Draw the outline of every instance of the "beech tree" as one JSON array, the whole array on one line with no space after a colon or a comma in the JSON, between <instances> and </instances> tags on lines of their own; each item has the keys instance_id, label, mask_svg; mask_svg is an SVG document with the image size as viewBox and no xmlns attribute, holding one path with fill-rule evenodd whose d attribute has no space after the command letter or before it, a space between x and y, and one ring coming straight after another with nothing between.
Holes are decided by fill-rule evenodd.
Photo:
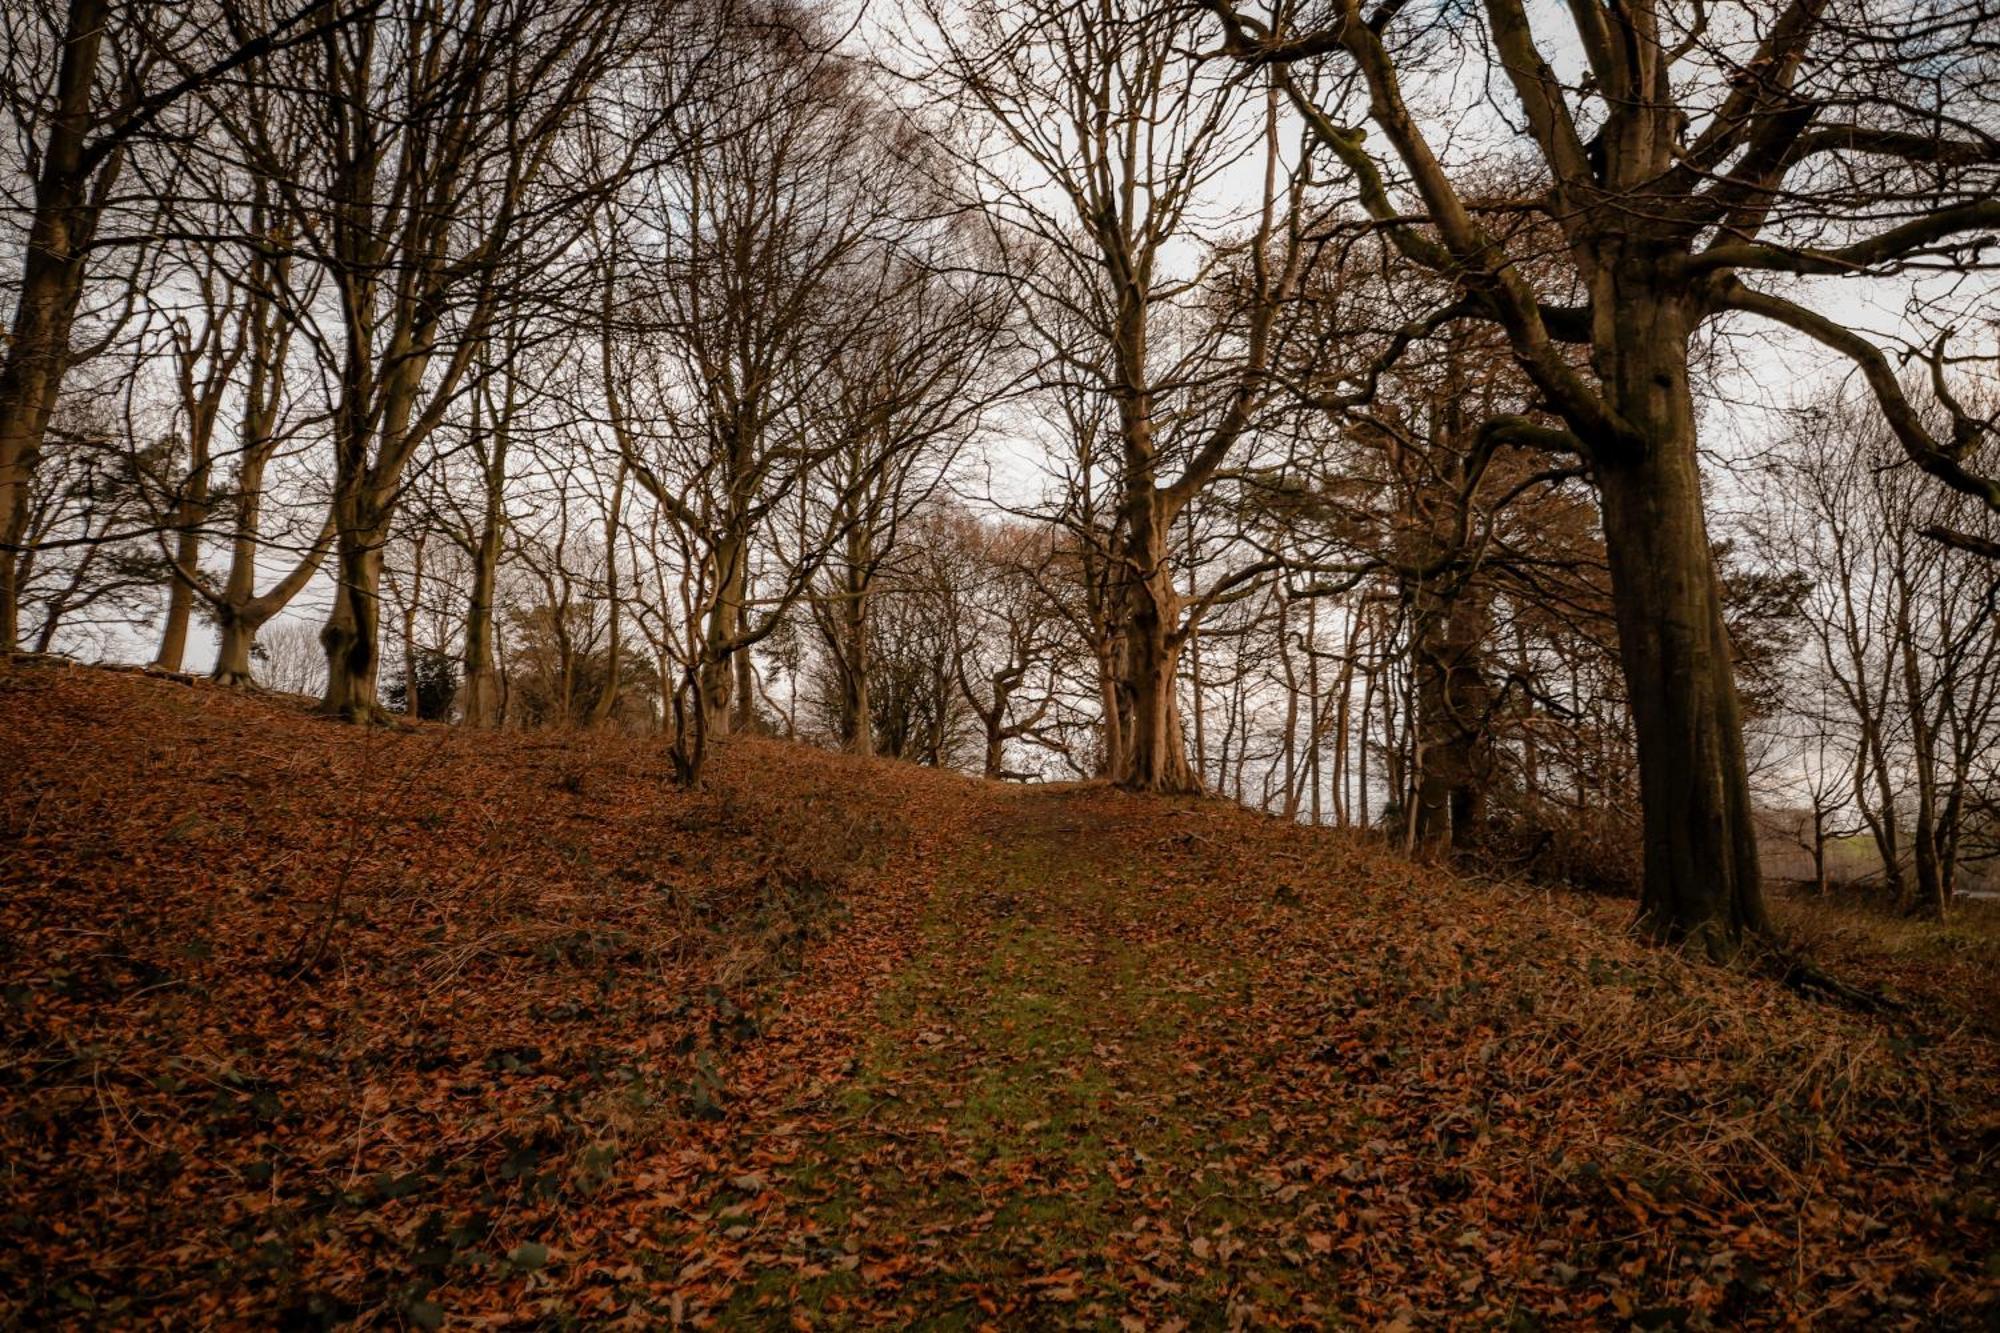
<instances>
[{"instance_id":1,"label":"beech tree","mask_svg":"<svg viewBox=\"0 0 2000 1333\"><path fill-rule=\"evenodd\" d=\"M195 611L214 623L219 638L211 677L222 684L251 685L253 652L259 630L294 600L318 572L334 541L334 520L322 490L294 484L290 503L274 514L272 469L290 455L314 452L316 415L311 390L295 382L294 325L286 311L311 307L311 291L295 288L294 279L312 283L317 271L293 264L272 208L269 181L224 176L215 189L208 227L215 235L183 242L183 280L164 284L164 300L185 299L185 307L167 311L169 358L185 452L174 477L158 481L173 546L165 553L171 582L155 665L179 671ZM226 565L219 578L203 567L201 555L210 536L227 543ZM260 567L277 555L281 574L260 593ZM256 238L244 245L229 237Z\"/></svg>"},{"instance_id":2,"label":"beech tree","mask_svg":"<svg viewBox=\"0 0 2000 1333\"><path fill-rule=\"evenodd\" d=\"M698 774L707 737L756 726L755 649L836 560L854 585L847 607L864 610L871 549L937 478L915 456L962 433L986 399L980 383L998 324L991 287L952 277L958 230L942 218L927 134L880 92L809 14L778 10L744 23L722 14L717 46L728 58L702 63L691 95L664 123L665 161L636 185L631 235L603 241L624 248L603 358L607 427L640 489L661 509L685 555L689 681L674 693L676 762L687 779Z\"/></svg>"},{"instance_id":3,"label":"beech tree","mask_svg":"<svg viewBox=\"0 0 2000 1333\"><path fill-rule=\"evenodd\" d=\"M592 200L619 160L580 162L564 151L599 79L625 54L625 31L635 12L576 4L403 1L379 4L276 61L273 73L291 86L298 114L277 119L219 99L215 108L252 170L271 181L294 252L323 271L330 309L291 312L335 382L333 425L336 594L325 632L329 663L325 709L354 721L378 718L381 561L405 472L467 390L481 349L525 274L555 277L558 257L582 230L587 213L565 203Z\"/></svg>"},{"instance_id":4,"label":"beech tree","mask_svg":"<svg viewBox=\"0 0 2000 1333\"><path fill-rule=\"evenodd\" d=\"M993 779L1027 777L1030 771L1009 765L1009 748L1025 741L1043 749L1066 750L1059 728L1063 713L1059 677L1084 663L1057 610L1038 586L1036 577L1055 555L1047 532L1014 523L990 525L960 520L952 528L953 541L936 544L941 558L958 555L961 572L948 591L956 606L953 675L981 730L983 775Z\"/></svg>"},{"instance_id":5,"label":"beech tree","mask_svg":"<svg viewBox=\"0 0 2000 1333\"><path fill-rule=\"evenodd\" d=\"M1775 468L1784 559L1821 572L1804 610L1811 641L1809 680L1840 706L1828 717L1847 756L1845 802L1875 843L1883 878L1897 909L1935 917L1947 912L1969 827L1982 800L1980 759L2000 744L2000 564L1923 536L1938 527L1992 541L2000 538L2000 516L1893 466L1897 445L1869 405L1835 397L1810 409ZM1815 825L1823 827L1826 810L1814 799Z\"/></svg>"},{"instance_id":6,"label":"beech tree","mask_svg":"<svg viewBox=\"0 0 2000 1333\"><path fill-rule=\"evenodd\" d=\"M466 449L477 471L477 484L468 498L458 487L447 487L444 493L454 512L446 532L463 550L473 568L460 654L459 708L462 721L472 727L496 727L502 718L502 681L495 643L501 560L508 519L507 506L511 446L516 427L524 415L519 361L523 354L519 319L503 315L504 333L481 351L481 363L467 414Z\"/></svg>"},{"instance_id":7,"label":"beech tree","mask_svg":"<svg viewBox=\"0 0 2000 1333\"><path fill-rule=\"evenodd\" d=\"M169 143L185 132L164 122L234 72L297 44L321 39L349 22L357 10L320 1L255 15L229 3L188 7L108 0L70 0L62 5L8 6L5 21L5 100L27 150L16 168L29 188L12 317L0 363L0 647L12 649L19 635L17 572L34 473L66 376L79 359L73 339L96 257L127 240L100 234L108 209L115 215L131 158L156 132ZM139 194L142 209L165 202L157 184L170 170Z\"/></svg>"},{"instance_id":8,"label":"beech tree","mask_svg":"<svg viewBox=\"0 0 2000 1333\"><path fill-rule=\"evenodd\" d=\"M1183 740L1179 694L1180 654L1204 604L1251 575L1237 569L1191 598L1175 583L1174 524L1248 435L1273 389L1268 375L1281 310L1297 286L1303 255L1294 230L1306 174L1298 151L1289 152L1258 81L1197 58L1195 16L1184 10L1116 3L1076 6L1049 0L984 0L963 10L925 9L937 31L935 63L925 69L986 132L965 154L973 186L1002 236L1015 239L1031 298L1063 313L1046 353L1054 380L1080 379L1115 409L1115 531L1110 586L1116 630L1108 770L1125 785L1155 792L1199 789ZM1195 224L1221 176L1237 169L1261 178L1257 197L1198 237ZM1193 245L1200 258L1177 265L1175 255Z\"/></svg>"},{"instance_id":9,"label":"beech tree","mask_svg":"<svg viewBox=\"0 0 2000 1333\"><path fill-rule=\"evenodd\" d=\"M1768 276L1889 273L1970 257L1981 229L1999 221L1990 50L1975 39L1995 17L1986 5L1948 0L1891 18L1863 5L1806 0L1728 7L1650 1L1570 4L1565 34L1581 58L1551 63L1550 19L1517 0L1489 0L1448 32L1440 8L1343 0L1321 11L1261 10L1210 0L1230 56L1271 72L1320 141L1353 175L1363 207L1411 262L1444 275L1506 332L1514 354L1559 428L1526 419L1494 423L1493 434L1587 458L1602 501L1622 657L1636 727L1646 826L1642 920L1653 935L1723 954L1766 926L1737 693L1700 489L1691 347L1706 322L1741 312L1777 321L1854 360L1911 460L1947 484L2000 507L1995 481L1969 466L1983 423L1957 405L1940 370L1934 388L1948 428L1930 432L1877 343L1769 286ZM1508 94L1494 114L1521 126L1537 157L1538 187L1524 198L1482 204L1446 141L1459 113L1413 100L1412 81L1477 44ZM1555 290L1531 280L1512 217L1539 212L1560 227L1569 274ZM1318 98L1305 73L1325 66L1355 74L1379 151L1338 101ZM1585 366L1564 352L1568 343L1588 349Z\"/></svg>"},{"instance_id":10,"label":"beech tree","mask_svg":"<svg viewBox=\"0 0 2000 1333\"><path fill-rule=\"evenodd\" d=\"M881 268L869 272L861 295L873 309L866 338L841 338L816 381L809 410L822 429L845 442L828 463L824 491L843 535L809 601L840 685L839 731L843 744L854 753L872 753L869 690L869 614L875 579L901 555L905 525L935 496L1005 382L1000 372L1008 316L1003 286L976 276L942 270L964 258L947 248L934 255L884 254Z\"/></svg>"}]
</instances>

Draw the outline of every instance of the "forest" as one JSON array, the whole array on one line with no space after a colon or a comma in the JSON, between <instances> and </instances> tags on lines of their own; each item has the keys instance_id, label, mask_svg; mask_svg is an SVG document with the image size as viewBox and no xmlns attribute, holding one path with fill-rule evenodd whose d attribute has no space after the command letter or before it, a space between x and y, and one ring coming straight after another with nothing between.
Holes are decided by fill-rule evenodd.
<instances>
[{"instance_id":1,"label":"forest","mask_svg":"<svg viewBox=\"0 0 2000 1333\"><path fill-rule=\"evenodd\" d=\"M0 288L0 1108L0 1327L91 1326L1976 1327L2000 1316L2000 146L2000 5L1987 0L263 0L0 0Z\"/></svg>"}]
</instances>

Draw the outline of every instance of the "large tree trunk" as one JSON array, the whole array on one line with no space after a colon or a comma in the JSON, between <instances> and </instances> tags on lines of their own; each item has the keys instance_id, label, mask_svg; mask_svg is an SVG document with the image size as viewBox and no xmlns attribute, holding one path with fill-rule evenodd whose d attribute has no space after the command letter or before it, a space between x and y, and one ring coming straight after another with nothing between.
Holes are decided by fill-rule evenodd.
<instances>
[{"instance_id":1,"label":"large tree trunk","mask_svg":"<svg viewBox=\"0 0 2000 1333\"><path fill-rule=\"evenodd\" d=\"M1453 609L1448 640L1450 657L1446 681L1447 704L1453 725L1448 747L1452 843L1461 850L1476 846L1483 838L1494 768L1491 717L1492 693L1482 651L1492 628L1490 607L1483 589L1466 589Z\"/></svg>"},{"instance_id":2,"label":"large tree trunk","mask_svg":"<svg viewBox=\"0 0 2000 1333\"><path fill-rule=\"evenodd\" d=\"M1181 732L1177 684L1178 647L1170 629L1177 599L1170 587L1162 592L1168 606L1161 606L1162 589L1153 589L1153 595L1140 594L1126 635L1127 659L1123 690L1129 700L1129 727L1120 782L1133 790L1178 793L1200 791L1200 785L1188 762Z\"/></svg>"},{"instance_id":3,"label":"large tree trunk","mask_svg":"<svg viewBox=\"0 0 2000 1333\"><path fill-rule=\"evenodd\" d=\"M1698 945L1714 958L1731 954L1747 933L1763 931L1766 921L1732 656L1708 537L1697 464L1692 400L1687 381L1686 319L1675 310L1622 309L1622 354L1609 381L1618 391L1617 410L1645 438L1643 447L1605 451L1595 460L1623 670L1635 725L1643 810L1644 876L1641 923L1656 939Z\"/></svg>"},{"instance_id":4,"label":"large tree trunk","mask_svg":"<svg viewBox=\"0 0 2000 1333\"><path fill-rule=\"evenodd\" d=\"M239 532L237 540L238 552L234 555L224 601L217 607L218 629L218 649L211 679L220 684L235 686L253 685L252 655L257 633L267 618L250 610L254 595L254 544Z\"/></svg>"},{"instance_id":5,"label":"large tree trunk","mask_svg":"<svg viewBox=\"0 0 2000 1333\"><path fill-rule=\"evenodd\" d=\"M187 579L197 570L201 547L200 515L184 512L180 517L183 525L176 538L175 561L188 575L171 575L169 579L169 597L160 642L153 665L162 670L178 672L182 669L195 591ZM195 503L189 500L183 508Z\"/></svg>"},{"instance_id":6,"label":"large tree trunk","mask_svg":"<svg viewBox=\"0 0 2000 1333\"><path fill-rule=\"evenodd\" d=\"M253 684L252 653L260 624L253 624L228 605L219 610L217 659L210 677L218 683L235 686L246 686Z\"/></svg>"},{"instance_id":7,"label":"large tree trunk","mask_svg":"<svg viewBox=\"0 0 2000 1333\"><path fill-rule=\"evenodd\" d=\"M1906 907L1912 914L1940 920L1946 913L1949 895L1944 859L1941 855L1936 815L1935 779L1920 775L1912 842L1915 886L1914 898Z\"/></svg>"},{"instance_id":8,"label":"large tree trunk","mask_svg":"<svg viewBox=\"0 0 2000 1333\"><path fill-rule=\"evenodd\" d=\"M69 361L71 331L84 280L88 244L95 229L97 210L88 197L85 149L90 126L91 94L106 24L105 0L71 0L55 87L56 105L36 182L34 213L23 250L17 305L0 364L0 653L19 644L19 545L26 534L33 476Z\"/></svg>"},{"instance_id":9,"label":"large tree trunk","mask_svg":"<svg viewBox=\"0 0 2000 1333\"><path fill-rule=\"evenodd\" d=\"M1200 781L1188 762L1178 708L1178 658L1182 639L1180 628L1181 599L1173 581L1167 553L1167 523L1159 512L1159 501L1151 476L1143 473L1129 480L1123 543L1123 658L1119 681L1120 706L1124 714L1122 766L1114 772L1120 784L1138 791L1180 793L1201 791Z\"/></svg>"},{"instance_id":10,"label":"large tree trunk","mask_svg":"<svg viewBox=\"0 0 2000 1333\"><path fill-rule=\"evenodd\" d=\"M314 546L276 586L260 596L254 594L254 527L248 539L239 533L240 565L233 563L227 598L216 608L219 625L218 655L212 678L222 684L247 686L253 683L251 660L257 634L270 619L283 610L316 573L333 539L331 523L323 529Z\"/></svg>"},{"instance_id":11,"label":"large tree trunk","mask_svg":"<svg viewBox=\"0 0 2000 1333\"><path fill-rule=\"evenodd\" d=\"M700 702L706 736L728 735L747 701L737 701L735 650L731 645L741 631L748 558L747 542L739 535L728 536L717 547L713 557L718 588L706 619L704 654L700 672Z\"/></svg>"},{"instance_id":12,"label":"large tree trunk","mask_svg":"<svg viewBox=\"0 0 2000 1333\"><path fill-rule=\"evenodd\" d=\"M383 543L387 535L374 516L375 507L360 495L337 496L337 578L332 609L321 636L328 663L328 677L322 710L350 722L377 722L387 720L377 694L380 634L380 587Z\"/></svg>"},{"instance_id":13,"label":"large tree trunk","mask_svg":"<svg viewBox=\"0 0 2000 1333\"><path fill-rule=\"evenodd\" d=\"M1483 643L1491 624L1484 598L1476 586L1459 585L1439 593L1428 587L1417 592L1414 664L1417 676L1417 716L1415 729L1422 756L1417 788L1414 837L1421 844L1465 849L1476 843L1486 818L1487 791L1491 773L1490 690L1482 660Z\"/></svg>"},{"instance_id":14,"label":"large tree trunk","mask_svg":"<svg viewBox=\"0 0 2000 1333\"><path fill-rule=\"evenodd\" d=\"M498 724L500 711L500 688L494 648L494 614L501 535L497 506L490 507L484 518L469 600L463 652L460 703L462 724L487 729Z\"/></svg>"},{"instance_id":15,"label":"large tree trunk","mask_svg":"<svg viewBox=\"0 0 2000 1333\"><path fill-rule=\"evenodd\" d=\"M260 597L256 592L262 493L268 453L260 446L247 452L236 481L236 513L229 568L221 602L215 606L218 622L218 651L211 677L217 683L234 686L253 686L252 656L256 638L263 625L284 608L315 575L334 540L334 521L331 513L313 545L278 584Z\"/></svg>"}]
</instances>

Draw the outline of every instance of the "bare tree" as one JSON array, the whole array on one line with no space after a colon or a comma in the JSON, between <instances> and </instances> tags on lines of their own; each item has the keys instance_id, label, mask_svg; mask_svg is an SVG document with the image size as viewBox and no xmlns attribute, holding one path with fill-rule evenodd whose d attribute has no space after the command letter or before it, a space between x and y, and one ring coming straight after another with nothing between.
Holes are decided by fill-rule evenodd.
<instances>
[{"instance_id":1,"label":"bare tree","mask_svg":"<svg viewBox=\"0 0 2000 1333\"><path fill-rule=\"evenodd\" d=\"M1899 909L1941 916L1950 904L1966 818L1983 800L1977 784L1979 758L2000 743L2000 635L1993 630L2000 605L2000 566L1927 539L1921 533L1939 525L1987 539L2000 533L2000 520L1959 496L1952 502L1891 465L1898 445L1867 406L1837 398L1816 408L1801 424L1780 474L1790 557L1822 572L1807 608L1817 672L1843 706L1835 719L1851 758L1848 798L1875 843L1884 877Z\"/></svg>"},{"instance_id":2,"label":"bare tree","mask_svg":"<svg viewBox=\"0 0 2000 1333\"><path fill-rule=\"evenodd\" d=\"M226 103L216 108L253 170L270 180L299 256L323 269L331 309L292 313L337 386L333 416L336 595L327 627L327 711L355 720L376 718L381 556L406 470L460 399L503 305L522 298L508 283L534 271L557 277L556 259L583 229L587 204L616 163L579 162L563 153L598 81L623 55L624 30L635 12L582 4L470 3L439 6L428 0L376 5L276 62L299 104L296 117L248 116Z\"/></svg>"},{"instance_id":3,"label":"bare tree","mask_svg":"<svg viewBox=\"0 0 2000 1333\"><path fill-rule=\"evenodd\" d=\"M1448 276L1505 334L1560 430L1529 420L1495 422L1493 435L1587 457L1602 498L1624 667L1635 717L1646 823L1643 919L1653 934L1724 953L1765 925L1741 720L1697 472L1690 348L1702 324L1733 311L1752 312L1802 331L1857 361L1910 457L1946 482L2000 506L2000 489L1965 466L1980 428L1937 383L1951 426L1943 438L1926 431L1877 346L1808 307L1754 286L1754 275L1898 271L1947 257L2000 215L1991 172L2000 159L1981 73L1992 61L1971 38L1993 17L1980 3L1947 4L1909 28L1859 6L1795 0L1729 9L1658 2L1571 4L1567 36L1584 58L1565 79L1545 54L1521 0L1486 0L1482 21L1446 32L1432 7L1386 6L1372 13L1344 0L1321 23L1295 24L1289 10L1257 12L1214 0L1229 52L1274 76L1322 142L1352 173L1366 211L1411 262ZM1412 101L1410 79L1457 52L1468 29L1511 92L1500 113L1523 124L1539 160L1540 188L1520 200L1481 204L1445 146L1451 119ZM1388 153L1380 156L1301 75L1323 64L1354 71ZM1539 212L1560 226L1570 273L1559 288L1536 287L1518 241L1540 234L1509 219ZM1571 342L1590 349L1586 368L1563 351Z\"/></svg>"},{"instance_id":4,"label":"bare tree","mask_svg":"<svg viewBox=\"0 0 2000 1333\"><path fill-rule=\"evenodd\" d=\"M1047 351L1053 380L1085 379L1116 411L1116 523L1112 575L1116 725L1107 724L1109 771L1136 789L1180 791L1199 787L1183 741L1179 696L1179 656L1206 603L1257 572L1237 568L1190 600L1175 583L1173 526L1246 437L1266 401L1279 311L1296 287L1303 254L1293 230L1305 174L1298 153L1283 153L1275 103L1259 97L1255 81L1196 58L1194 18L1185 11L1121 4L1075 6L1047 0L982 0L962 11L927 7L939 51L927 75L943 80L956 103L990 128L991 140L968 153L976 185L1003 236L1021 237L1032 298L1065 317ZM1174 252L1196 243L1195 222L1222 175L1247 165L1262 174L1259 196L1219 228L1248 235L1206 248L1194 265L1175 265Z\"/></svg>"},{"instance_id":5,"label":"bare tree","mask_svg":"<svg viewBox=\"0 0 2000 1333\"><path fill-rule=\"evenodd\" d=\"M981 735L981 772L990 779L1033 777L1035 769L1009 766L1009 750L1023 742L1045 750L1065 751L1058 724L1063 706L1060 678L1086 661L1058 608L1045 595L1040 580L1054 556L1056 544L1047 528L1012 522L984 522L970 513L949 508L927 516L919 544L925 576L941 597L952 634L952 674L961 695L977 721Z\"/></svg>"},{"instance_id":6,"label":"bare tree","mask_svg":"<svg viewBox=\"0 0 2000 1333\"><path fill-rule=\"evenodd\" d=\"M689 684L676 692L676 758L686 776L698 773L706 737L754 725L756 696L751 650L772 633L843 543L882 536L882 522L933 483L909 459L974 420L984 349L958 326L993 328L991 298L982 285L946 281L936 257L950 237L930 191L925 139L808 16L783 12L726 27L717 44L730 58L703 64L693 92L664 123L671 154L647 179L641 207L647 235L623 289L619 347L604 358L610 428L638 483L669 521L686 556L681 575L691 594ZM874 557L857 547L849 564L863 574ZM755 576L760 558L770 575L765 588Z\"/></svg>"},{"instance_id":7,"label":"bare tree","mask_svg":"<svg viewBox=\"0 0 2000 1333\"><path fill-rule=\"evenodd\" d=\"M177 671L186 647L190 616L197 609L214 620L219 634L213 678L224 684L251 684L254 640L260 628L294 599L317 573L334 540L333 519L321 487L295 486L283 525L272 524L273 466L295 453L309 453L326 418L295 376L293 310L310 307L312 293L293 287L300 272L282 243L283 229L273 212L269 180L224 173L214 186L208 237L197 233L175 245L185 280L163 284L151 299L166 308L170 366L186 453L177 475L159 483L173 544L166 562L172 581L156 664ZM228 542L227 569L219 580L202 567L201 554L211 534ZM267 590L259 593L259 563L277 552L288 564ZM263 100L262 90L251 90L248 99Z\"/></svg>"},{"instance_id":8,"label":"bare tree","mask_svg":"<svg viewBox=\"0 0 2000 1333\"><path fill-rule=\"evenodd\" d=\"M875 311L866 338L843 337L833 350L809 408L821 428L845 443L829 461L824 488L843 536L810 603L840 684L839 734L853 753L871 753L868 655L870 606L876 577L902 554L903 526L932 499L1005 382L997 370L1005 317L1005 290L995 283L938 269L963 257L946 251L922 258L885 252L880 269L869 272L859 296Z\"/></svg>"},{"instance_id":9,"label":"bare tree","mask_svg":"<svg viewBox=\"0 0 2000 1333\"><path fill-rule=\"evenodd\" d=\"M231 4L185 7L93 0L69 0L65 5L8 7L4 34L6 101L28 149L18 170L31 183L12 321L0 365L0 646L11 648L18 639L17 563L22 551L27 499L43 441L67 374L80 358L72 340L95 254L124 241L100 232L135 149L170 115L186 111L194 95L211 89L242 68L290 47L329 36L353 18L348 6L320 2L254 19Z\"/></svg>"}]
</instances>

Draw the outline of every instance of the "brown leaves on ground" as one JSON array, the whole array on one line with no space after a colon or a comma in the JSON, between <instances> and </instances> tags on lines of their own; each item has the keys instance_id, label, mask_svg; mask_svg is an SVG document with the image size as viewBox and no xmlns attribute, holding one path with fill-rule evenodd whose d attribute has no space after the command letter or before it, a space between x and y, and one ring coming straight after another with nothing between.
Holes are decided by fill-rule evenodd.
<instances>
[{"instance_id":1,"label":"brown leaves on ground","mask_svg":"<svg viewBox=\"0 0 2000 1333\"><path fill-rule=\"evenodd\" d=\"M708 791L675 792L656 743L594 736L350 730L238 694L36 665L0 674L0 726L12 755L1 795L6 1047L0 1078L0 1300L16 1322L419 1325L493 1323L1171 1327L1976 1325L1997 1293L1995 1046L1940 1005L1892 1026L1635 944L1603 905L1458 880L1349 840L1203 802L1146 801L1096 787L1018 790L762 742L725 746Z\"/></svg>"},{"instance_id":2,"label":"brown leaves on ground","mask_svg":"<svg viewBox=\"0 0 2000 1333\"><path fill-rule=\"evenodd\" d=\"M356 1316L434 1321L441 1287L470 1285L489 1306L531 1308L553 1277L587 1284L585 1257L622 1251L617 1213L592 1202L726 1105L725 1066L758 1029L750 997L790 965L849 895L849 876L908 855L907 792L939 790L936 778L883 766L862 783L837 759L771 744L728 747L710 791L677 793L657 744L595 736L351 729L235 693L102 672L31 665L0 676L0 733L8 737L0 875L5 1061L0 1077L0 1301L28 1323L66 1312L200 1324L232 1318L318 1323Z\"/></svg>"}]
</instances>

